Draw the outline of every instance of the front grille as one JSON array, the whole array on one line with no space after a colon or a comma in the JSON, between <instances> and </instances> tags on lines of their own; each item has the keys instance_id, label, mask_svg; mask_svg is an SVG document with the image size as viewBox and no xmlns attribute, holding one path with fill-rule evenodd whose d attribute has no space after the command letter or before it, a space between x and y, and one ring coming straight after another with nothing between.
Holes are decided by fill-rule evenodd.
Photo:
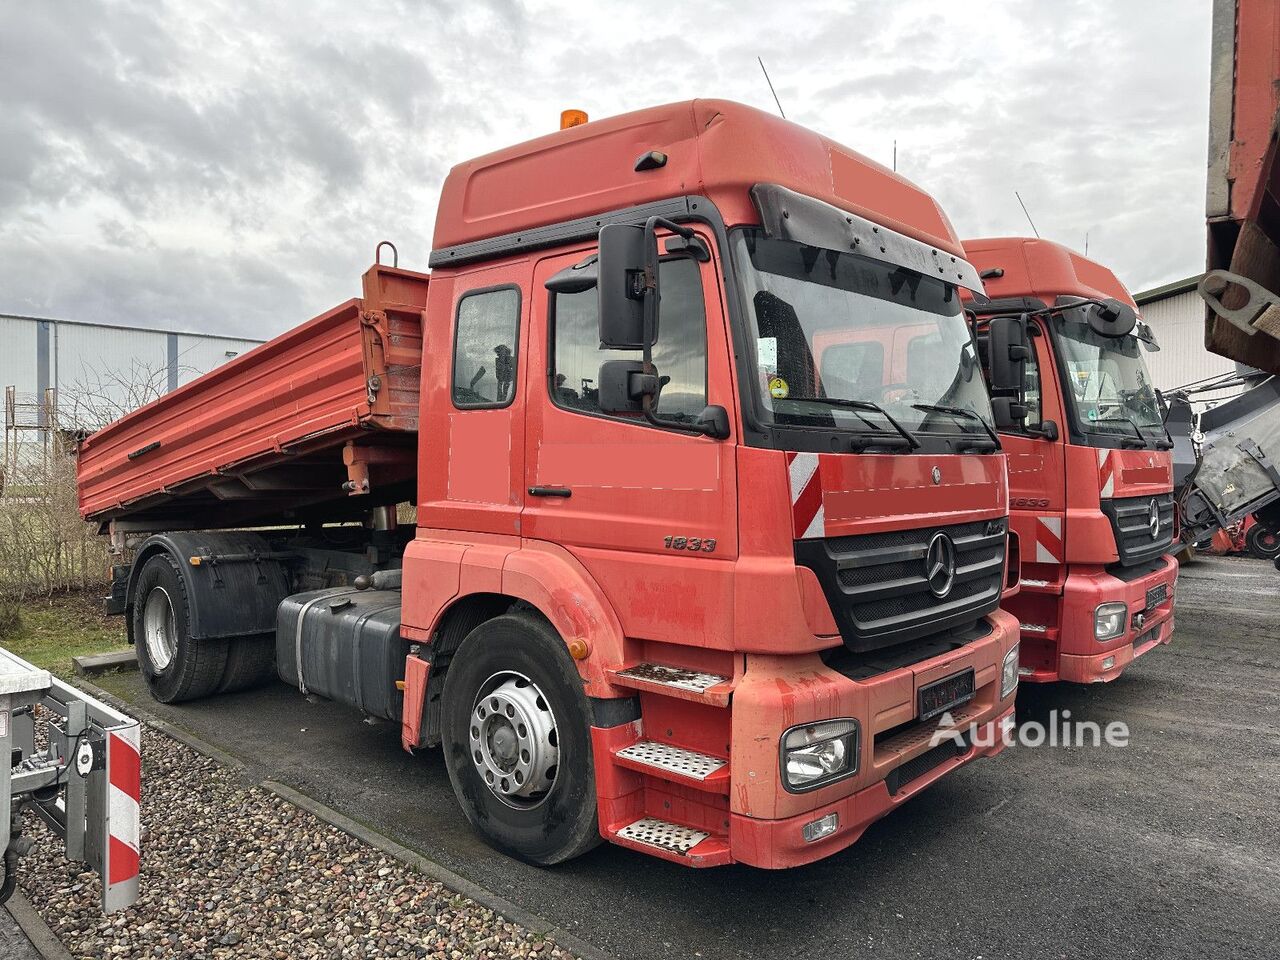
<instances>
[{"instance_id":1,"label":"front grille","mask_svg":"<svg viewBox=\"0 0 1280 960\"><path fill-rule=\"evenodd\" d=\"M1110 520L1116 541L1120 565L1127 566L1147 563L1166 553L1172 544L1174 507L1172 492L1154 497L1137 497L1103 500L1100 507ZM1151 536L1151 512L1153 502L1159 515L1158 537Z\"/></svg>"},{"instance_id":2,"label":"front grille","mask_svg":"<svg viewBox=\"0 0 1280 960\"><path fill-rule=\"evenodd\" d=\"M796 542L797 564L813 569L821 583L847 648L856 652L871 651L970 625L997 607L1002 587L1007 531L1006 521L1000 520ZM949 592L939 599L930 588L926 573L926 551L937 533L947 533L955 548L955 575Z\"/></svg>"}]
</instances>

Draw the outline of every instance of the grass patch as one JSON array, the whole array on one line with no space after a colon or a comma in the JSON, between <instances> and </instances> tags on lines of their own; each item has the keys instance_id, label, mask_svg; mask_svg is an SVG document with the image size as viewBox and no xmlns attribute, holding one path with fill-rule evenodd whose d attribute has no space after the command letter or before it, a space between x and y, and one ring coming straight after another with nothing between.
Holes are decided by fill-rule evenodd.
<instances>
[{"instance_id":1,"label":"grass patch","mask_svg":"<svg viewBox=\"0 0 1280 960\"><path fill-rule=\"evenodd\" d=\"M37 666L65 678L73 673L72 657L98 653L128 648L123 617L106 617L101 611L100 598L83 593L70 593L25 601L20 610L21 621L17 629L0 643L8 650Z\"/></svg>"}]
</instances>

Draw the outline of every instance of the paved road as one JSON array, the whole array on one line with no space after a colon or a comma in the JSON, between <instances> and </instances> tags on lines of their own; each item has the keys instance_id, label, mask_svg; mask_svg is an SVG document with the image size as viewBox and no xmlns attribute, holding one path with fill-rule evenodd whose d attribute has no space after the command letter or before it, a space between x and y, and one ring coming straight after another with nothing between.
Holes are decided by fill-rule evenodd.
<instances>
[{"instance_id":1,"label":"paved road","mask_svg":"<svg viewBox=\"0 0 1280 960\"><path fill-rule=\"evenodd\" d=\"M0 960L40 960L40 955L20 928L7 909L0 908Z\"/></svg>"},{"instance_id":2,"label":"paved road","mask_svg":"<svg viewBox=\"0 0 1280 960\"><path fill-rule=\"evenodd\" d=\"M620 957L702 956L706 958L851 957L1274 957L1280 891L1280 574L1263 562L1210 558L1184 568L1177 601L1178 628L1174 644L1150 654L1105 688L1027 687L1019 695L1019 718L1045 718L1053 708L1102 723L1124 719L1132 732L1128 749L1017 748L962 769L875 826L852 848L819 864L779 874L738 867L695 872L608 845L562 868L541 872L496 855L473 836L455 806L439 754L404 755L394 725L363 725L344 707L304 700L283 685L174 708L148 702L151 710L247 761L257 774L285 781ZM121 696L145 696L135 674L109 682Z\"/></svg>"}]
</instances>

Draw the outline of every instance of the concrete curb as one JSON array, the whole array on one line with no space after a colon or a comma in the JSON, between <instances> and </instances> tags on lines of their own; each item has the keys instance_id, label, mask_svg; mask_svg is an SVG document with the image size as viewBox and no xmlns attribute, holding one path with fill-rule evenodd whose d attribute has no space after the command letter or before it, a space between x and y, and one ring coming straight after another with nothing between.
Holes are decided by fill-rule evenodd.
<instances>
[{"instance_id":1,"label":"concrete curb","mask_svg":"<svg viewBox=\"0 0 1280 960\"><path fill-rule=\"evenodd\" d=\"M82 677L96 676L104 673L122 671L132 671L137 669L137 660L133 649L105 653L73 657L73 664L76 674Z\"/></svg>"},{"instance_id":2,"label":"concrete curb","mask_svg":"<svg viewBox=\"0 0 1280 960\"><path fill-rule=\"evenodd\" d=\"M9 913L36 950L44 960L73 960L73 957L20 891L16 891L4 907Z\"/></svg>"},{"instance_id":3,"label":"concrete curb","mask_svg":"<svg viewBox=\"0 0 1280 960\"><path fill-rule=\"evenodd\" d=\"M186 731L159 718L133 703L127 702L83 678L77 678L77 684L99 699L138 718L154 729L241 775L245 780L307 811L323 821L401 862L510 921L546 938L586 960L617 960L614 956L580 939L576 936L464 877L291 787L269 779L257 780L244 762ZM69 955L57 955L46 960L68 960Z\"/></svg>"}]
</instances>

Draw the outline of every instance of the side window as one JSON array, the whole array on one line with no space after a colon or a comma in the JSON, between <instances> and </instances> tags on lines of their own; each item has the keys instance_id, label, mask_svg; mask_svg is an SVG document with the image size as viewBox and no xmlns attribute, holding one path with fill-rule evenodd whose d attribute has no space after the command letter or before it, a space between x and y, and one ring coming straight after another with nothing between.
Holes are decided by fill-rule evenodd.
<instances>
[{"instance_id":1,"label":"side window","mask_svg":"<svg viewBox=\"0 0 1280 960\"><path fill-rule=\"evenodd\" d=\"M514 398L519 330L520 294L516 288L501 288L466 293L458 303L455 332L452 394L455 408L491 408L508 406Z\"/></svg>"},{"instance_id":2,"label":"side window","mask_svg":"<svg viewBox=\"0 0 1280 960\"><path fill-rule=\"evenodd\" d=\"M670 418L695 419L706 406L707 351L705 311L701 277L697 262L686 257L660 262L661 305L658 336L651 355L663 385L656 410ZM552 398L556 405L589 413L599 413L597 376L602 362L617 359L640 359L640 351L600 349L596 290L553 296L554 321L552 375Z\"/></svg>"}]
</instances>

